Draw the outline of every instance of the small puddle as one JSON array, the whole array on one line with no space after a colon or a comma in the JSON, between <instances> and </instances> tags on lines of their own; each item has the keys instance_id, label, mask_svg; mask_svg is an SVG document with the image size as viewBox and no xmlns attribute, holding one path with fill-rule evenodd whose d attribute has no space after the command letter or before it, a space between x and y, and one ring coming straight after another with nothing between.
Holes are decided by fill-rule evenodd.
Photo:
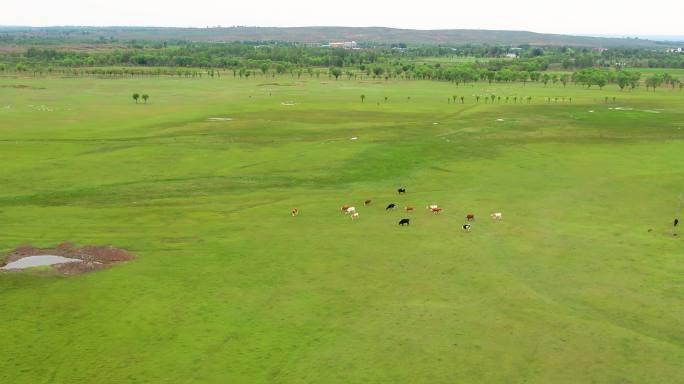
<instances>
[{"instance_id":1,"label":"small puddle","mask_svg":"<svg viewBox=\"0 0 684 384\"><path fill-rule=\"evenodd\" d=\"M22 258L13 262L9 263L3 267L0 267L0 270L22 269L26 268L68 263L81 262L83 261L79 259L69 258L60 256L50 255L40 255L36 256L30 256Z\"/></svg>"}]
</instances>

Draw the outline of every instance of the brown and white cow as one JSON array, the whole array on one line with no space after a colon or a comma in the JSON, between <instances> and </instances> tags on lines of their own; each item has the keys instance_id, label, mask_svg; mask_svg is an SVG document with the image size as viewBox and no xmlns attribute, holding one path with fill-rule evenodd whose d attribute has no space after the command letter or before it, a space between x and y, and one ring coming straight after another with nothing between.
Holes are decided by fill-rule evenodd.
<instances>
[{"instance_id":1,"label":"brown and white cow","mask_svg":"<svg viewBox=\"0 0 684 384\"><path fill-rule=\"evenodd\" d=\"M299 213L298 209L297 208L293 208L291 211L291 215L294 217L298 215Z\"/></svg>"}]
</instances>

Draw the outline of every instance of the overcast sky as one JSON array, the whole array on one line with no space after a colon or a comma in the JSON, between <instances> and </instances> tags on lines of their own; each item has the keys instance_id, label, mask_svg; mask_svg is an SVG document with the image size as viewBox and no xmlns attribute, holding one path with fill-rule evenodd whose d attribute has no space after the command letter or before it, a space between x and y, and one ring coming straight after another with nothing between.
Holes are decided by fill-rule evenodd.
<instances>
[{"instance_id":1,"label":"overcast sky","mask_svg":"<svg viewBox=\"0 0 684 384\"><path fill-rule=\"evenodd\" d=\"M0 0L0 25L52 26L57 25L120 26L170 26L193 27L244 25L257 26L378 26L424 29L455 29L459 28L523 30L538 32L582 34L599 34L629 36L644 35L684 35L684 0L651 0L647 1L585 0L558 1L524 0L418 0L414 1L348 0L335 1L315 0L189 0Z\"/></svg>"}]
</instances>

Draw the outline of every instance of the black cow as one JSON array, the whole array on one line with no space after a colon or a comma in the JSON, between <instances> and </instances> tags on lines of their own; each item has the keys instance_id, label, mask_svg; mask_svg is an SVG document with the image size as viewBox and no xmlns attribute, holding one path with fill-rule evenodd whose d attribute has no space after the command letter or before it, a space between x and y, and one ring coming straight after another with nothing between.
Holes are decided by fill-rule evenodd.
<instances>
[{"instance_id":1,"label":"black cow","mask_svg":"<svg viewBox=\"0 0 684 384\"><path fill-rule=\"evenodd\" d=\"M410 219L406 218L399 220L399 225L403 226L404 225L410 225L410 222L409 224Z\"/></svg>"},{"instance_id":2,"label":"black cow","mask_svg":"<svg viewBox=\"0 0 684 384\"><path fill-rule=\"evenodd\" d=\"M394 203L390 203L386 208L386 210L394 209L396 208L396 204Z\"/></svg>"},{"instance_id":3,"label":"black cow","mask_svg":"<svg viewBox=\"0 0 684 384\"><path fill-rule=\"evenodd\" d=\"M472 224L463 224L462 227L463 230L466 231L470 231L471 225Z\"/></svg>"},{"instance_id":4,"label":"black cow","mask_svg":"<svg viewBox=\"0 0 684 384\"><path fill-rule=\"evenodd\" d=\"M406 189L404 188L400 188L397 190L399 194L404 194L406 193Z\"/></svg>"},{"instance_id":5,"label":"black cow","mask_svg":"<svg viewBox=\"0 0 684 384\"><path fill-rule=\"evenodd\" d=\"M678 218L675 218L673 224L674 228L675 227L677 226L679 222Z\"/></svg>"}]
</instances>

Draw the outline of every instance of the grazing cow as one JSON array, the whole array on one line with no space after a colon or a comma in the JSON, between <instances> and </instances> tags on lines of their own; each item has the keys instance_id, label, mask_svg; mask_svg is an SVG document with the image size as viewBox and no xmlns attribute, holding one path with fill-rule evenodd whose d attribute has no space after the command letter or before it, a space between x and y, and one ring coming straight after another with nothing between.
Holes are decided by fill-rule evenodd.
<instances>
[{"instance_id":1,"label":"grazing cow","mask_svg":"<svg viewBox=\"0 0 684 384\"><path fill-rule=\"evenodd\" d=\"M371 200L369 199L364 201L364 206L367 206L371 204Z\"/></svg>"},{"instance_id":2,"label":"grazing cow","mask_svg":"<svg viewBox=\"0 0 684 384\"><path fill-rule=\"evenodd\" d=\"M500 212L490 213L490 217L495 220L501 220L502 218L502 213Z\"/></svg>"},{"instance_id":3,"label":"grazing cow","mask_svg":"<svg viewBox=\"0 0 684 384\"><path fill-rule=\"evenodd\" d=\"M298 215L299 213L298 209L297 208L293 208L291 211L291 215L294 217Z\"/></svg>"},{"instance_id":4,"label":"grazing cow","mask_svg":"<svg viewBox=\"0 0 684 384\"><path fill-rule=\"evenodd\" d=\"M341 208L341 212L346 213L348 208L350 208L350 206L346 204L344 205L342 205Z\"/></svg>"},{"instance_id":5,"label":"grazing cow","mask_svg":"<svg viewBox=\"0 0 684 384\"><path fill-rule=\"evenodd\" d=\"M469 213L466 215L466 219L469 221L473 221L475 219L475 215L473 213Z\"/></svg>"},{"instance_id":6,"label":"grazing cow","mask_svg":"<svg viewBox=\"0 0 684 384\"><path fill-rule=\"evenodd\" d=\"M404 194L406 193L406 189L404 188L400 188L397 190L399 194Z\"/></svg>"},{"instance_id":7,"label":"grazing cow","mask_svg":"<svg viewBox=\"0 0 684 384\"><path fill-rule=\"evenodd\" d=\"M405 212L412 212L414 211L414 207L406 206L405 207Z\"/></svg>"},{"instance_id":8,"label":"grazing cow","mask_svg":"<svg viewBox=\"0 0 684 384\"><path fill-rule=\"evenodd\" d=\"M396 209L394 208L396 208L396 204L394 203L390 203L386 208L386 210Z\"/></svg>"},{"instance_id":9,"label":"grazing cow","mask_svg":"<svg viewBox=\"0 0 684 384\"><path fill-rule=\"evenodd\" d=\"M435 209L440 207L437 206L439 205L434 204L430 204L432 205L429 205L425 208L429 210Z\"/></svg>"},{"instance_id":10,"label":"grazing cow","mask_svg":"<svg viewBox=\"0 0 684 384\"><path fill-rule=\"evenodd\" d=\"M674 228L675 227L677 226L679 222L678 218L675 218L673 224Z\"/></svg>"},{"instance_id":11,"label":"grazing cow","mask_svg":"<svg viewBox=\"0 0 684 384\"><path fill-rule=\"evenodd\" d=\"M357 212L353 212L355 213L351 214L351 220L355 220L359 218L359 213Z\"/></svg>"},{"instance_id":12,"label":"grazing cow","mask_svg":"<svg viewBox=\"0 0 684 384\"><path fill-rule=\"evenodd\" d=\"M406 225L410 225L409 221L411 220L407 218L404 218L399 221L399 225L403 226Z\"/></svg>"},{"instance_id":13,"label":"grazing cow","mask_svg":"<svg viewBox=\"0 0 684 384\"><path fill-rule=\"evenodd\" d=\"M435 214L440 214L443 210L443 208L433 208L432 207L431 212Z\"/></svg>"},{"instance_id":14,"label":"grazing cow","mask_svg":"<svg viewBox=\"0 0 684 384\"><path fill-rule=\"evenodd\" d=\"M467 232L469 232L471 228L471 224L463 224L462 227L463 230Z\"/></svg>"},{"instance_id":15,"label":"grazing cow","mask_svg":"<svg viewBox=\"0 0 684 384\"><path fill-rule=\"evenodd\" d=\"M348 207L346 211L345 210L345 214L352 214L356 213L356 208L352 206L353 207Z\"/></svg>"}]
</instances>

